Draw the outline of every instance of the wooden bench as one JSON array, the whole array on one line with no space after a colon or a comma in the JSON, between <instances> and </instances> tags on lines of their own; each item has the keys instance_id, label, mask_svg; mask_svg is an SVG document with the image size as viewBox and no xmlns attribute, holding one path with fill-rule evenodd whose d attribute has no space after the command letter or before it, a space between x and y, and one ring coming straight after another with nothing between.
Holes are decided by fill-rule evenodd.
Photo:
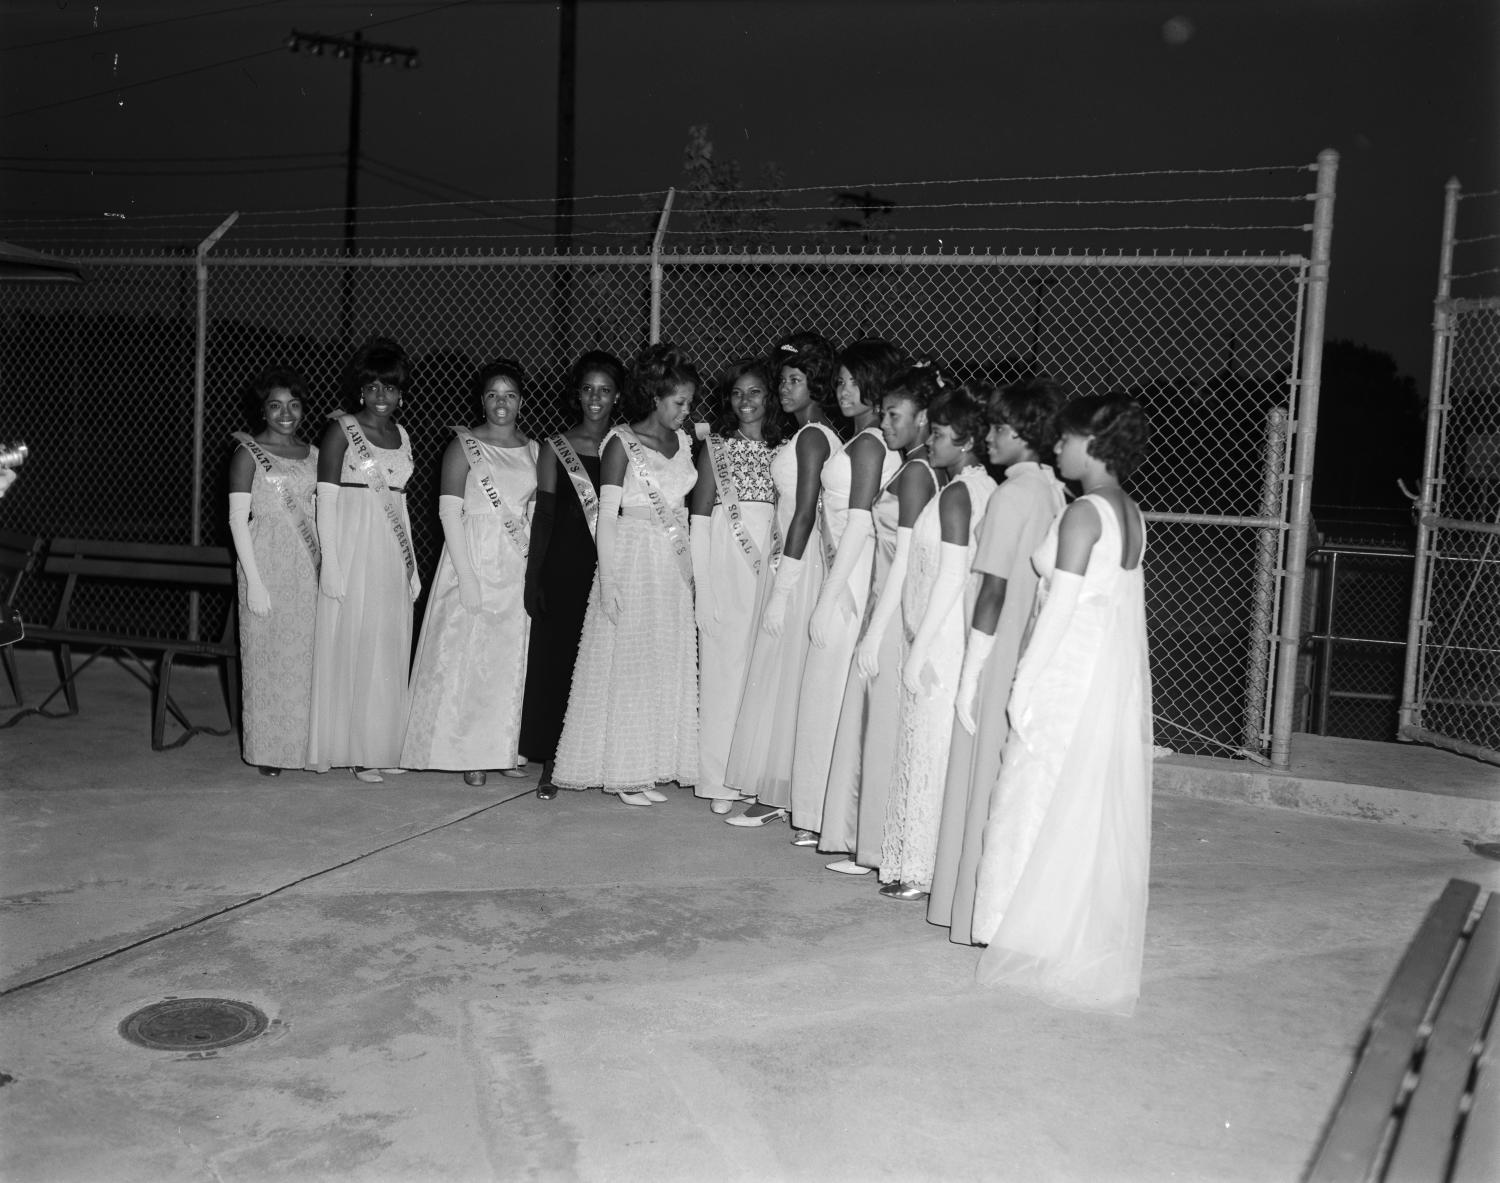
<instances>
[{"instance_id":1,"label":"wooden bench","mask_svg":"<svg viewBox=\"0 0 1500 1183\"><path fill-rule=\"evenodd\" d=\"M0 530L0 605L9 610L17 603L23 582L35 570L45 547L44 537L8 530ZM0 662L15 706L23 706L21 688L10 646L0 646Z\"/></svg>"},{"instance_id":2,"label":"wooden bench","mask_svg":"<svg viewBox=\"0 0 1500 1183\"><path fill-rule=\"evenodd\" d=\"M1307 1183L1365 1183L1492 1183L1500 1177L1500 1041L1493 1020L1500 983L1500 903L1493 892L1476 918L1473 914L1481 889L1471 882L1451 880L1413 938L1369 1024L1343 1094L1326 1127L1320 1147L1305 1176Z\"/></svg>"},{"instance_id":3,"label":"wooden bench","mask_svg":"<svg viewBox=\"0 0 1500 1183\"><path fill-rule=\"evenodd\" d=\"M226 548L60 538L48 544L42 575L64 579L57 611L51 625L27 626L27 641L52 646L57 665L59 683L38 706L22 709L0 725L7 728L30 714L56 719L78 714L77 676L104 653L117 653L133 664L124 667L151 688L153 701L152 748L158 751L179 747L195 734L228 735L238 726L240 689L238 648L235 633L235 576L231 556ZM74 622L79 586L158 587L227 596L223 629L215 641L190 638L185 597L181 632L164 629L142 635L106 628L78 627ZM207 658L222 664L230 727L219 729L192 724L170 693L173 664L178 656ZM165 732L168 713L185 729L171 743L166 742ZM68 709L54 712L47 707L61 693ZM75 665L73 648L93 650ZM159 654L154 668L140 655Z\"/></svg>"}]
</instances>

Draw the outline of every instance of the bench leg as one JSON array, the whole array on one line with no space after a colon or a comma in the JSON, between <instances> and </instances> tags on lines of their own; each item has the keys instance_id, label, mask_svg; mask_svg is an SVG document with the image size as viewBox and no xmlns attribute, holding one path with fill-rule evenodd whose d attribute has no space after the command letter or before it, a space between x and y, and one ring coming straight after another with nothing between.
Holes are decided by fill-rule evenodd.
<instances>
[{"instance_id":1,"label":"bench leg","mask_svg":"<svg viewBox=\"0 0 1500 1183\"><path fill-rule=\"evenodd\" d=\"M16 707L24 706L23 698L18 675L11 646L0 647L0 665L3 665L7 681L13 701L12 705Z\"/></svg>"},{"instance_id":2,"label":"bench leg","mask_svg":"<svg viewBox=\"0 0 1500 1183\"><path fill-rule=\"evenodd\" d=\"M242 737L242 688L240 676L239 660L237 656L230 656L225 658L224 666L226 679L226 703L229 714L229 722L231 730Z\"/></svg>"},{"instance_id":3,"label":"bench leg","mask_svg":"<svg viewBox=\"0 0 1500 1183\"><path fill-rule=\"evenodd\" d=\"M68 710L57 717L64 717L78 714L79 707L75 679L77 671L73 667L71 646L66 643L60 643L54 653L60 680L60 688L63 690ZM89 664L97 654L90 657L84 664Z\"/></svg>"}]
</instances>

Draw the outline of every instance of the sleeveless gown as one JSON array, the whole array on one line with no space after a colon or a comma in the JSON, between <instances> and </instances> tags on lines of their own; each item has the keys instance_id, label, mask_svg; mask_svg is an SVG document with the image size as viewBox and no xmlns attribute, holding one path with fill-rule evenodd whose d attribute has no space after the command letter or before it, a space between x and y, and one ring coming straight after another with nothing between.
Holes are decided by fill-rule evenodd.
<instances>
[{"instance_id":1,"label":"sleeveless gown","mask_svg":"<svg viewBox=\"0 0 1500 1183\"><path fill-rule=\"evenodd\" d=\"M562 728L597 558L594 539L575 489L559 462L553 528L542 563L540 579L546 610L531 624L518 752L535 761L553 760ZM579 460L597 495L600 482L600 457L579 454Z\"/></svg>"},{"instance_id":2,"label":"sleeveless gown","mask_svg":"<svg viewBox=\"0 0 1500 1183\"><path fill-rule=\"evenodd\" d=\"M909 571L902 590L902 623L908 652L926 611L937 578L941 545L940 501L957 483L967 486L970 505L965 590L940 624L928 656L939 683L929 691L913 695L903 684L900 690L900 717L893 777L888 796L879 873L882 882L901 882L928 890L932 882L954 714L954 702L963 659L966 636L980 577L971 572L980 522L996 483L982 467L974 466L959 473L939 495L927 503L913 526Z\"/></svg>"},{"instance_id":3,"label":"sleeveless gown","mask_svg":"<svg viewBox=\"0 0 1500 1183\"><path fill-rule=\"evenodd\" d=\"M834 746L851 672L854 652L869 601L875 544L872 536L866 540L840 594L840 606L828 630L824 648L809 647L801 685L802 715L796 735L792 772L792 826L815 832L821 830ZM887 449L878 429L869 427L826 460L821 475L822 501L821 532L830 570L847 527L852 479L852 461L849 449L860 437L873 436L883 448L879 484L882 488L901 464L901 454Z\"/></svg>"},{"instance_id":4,"label":"sleeveless gown","mask_svg":"<svg viewBox=\"0 0 1500 1183\"><path fill-rule=\"evenodd\" d=\"M1064 508L1065 490L1050 466L1028 461L1009 466L999 487L991 497L981 525L972 569L981 575L996 575L1007 582L993 647L982 671L973 709L977 732L973 736L954 720L933 884L928 901L928 921L950 927L950 941L971 945L974 895L983 832L1000 770L1000 755L1009 730L1005 709L1036 592L1037 577L1030 558Z\"/></svg>"},{"instance_id":5,"label":"sleeveless gown","mask_svg":"<svg viewBox=\"0 0 1500 1183\"><path fill-rule=\"evenodd\" d=\"M413 619L412 597L400 546L377 494L366 486L352 449L347 450L342 465L336 519L336 551L345 576L345 595L341 601L320 594L316 614L313 691L309 730L308 766L321 771L343 766L398 767L407 714L407 689ZM413 472L409 436L399 424L400 447L393 449L372 448L410 535L404 490Z\"/></svg>"},{"instance_id":6,"label":"sleeveless gown","mask_svg":"<svg viewBox=\"0 0 1500 1183\"><path fill-rule=\"evenodd\" d=\"M709 520L709 582L718 620L712 633L699 633L699 771L695 788L696 795L706 799L735 799L739 793L725 786L726 764L744 688L745 675L758 622L756 610L757 575L733 531L724 502L714 504ZM761 553L763 567L770 561L772 525L776 494L770 471L771 450L765 443L732 435L721 440L736 489L742 525Z\"/></svg>"},{"instance_id":7,"label":"sleeveless gown","mask_svg":"<svg viewBox=\"0 0 1500 1183\"><path fill-rule=\"evenodd\" d=\"M655 520L647 493L628 464L622 490L622 510L614 543L617 585L622 604L618 622L611 622L601 608L599 579L594 578L552 778L558 786L576 789L601 786L609 793L636 791L672 781L691 786L698 772L698 717L696 639L691 587L682 574L669 534ZM689 441L679 429L677 451L671 459L641 444L646 462L686 540L688 522L684 499L698 478ZM632 438L628 428L615 428L605 438L606 447L611 435Z\"/></svg>"},{"instance_id":8,"label":"sleeveless gown","mask_svg":"<svg viewBox=\"0 0 1500 1183\"><path fill-rule=\"evenodd\" d=\"M281 486L287 487L310 523L313 519L318 450L314 445L301 461L272 456L277 472L268 475L257 462L252 475L250 531L257 569L271 600L271 614L261 618L248 610L244 572L237 565L238 617L242 669L242 751L246 763L278 768L304 768L308 760L308 727L312 688L314 631L318 597L318 572L305 541L283 505Z\"/></svg>"},{"instance_id":9,"label":"sleeveless gown","mask_svg":"<svg viewBox=\"0 0 1500 1183\"><path fill-rule=\"evenodd\" d=\"M816 522L802 554L802 576L788 599L781 636L773 637L759 626L760 615L776 576L770 564L763 564L757 592L756 624L748 672L726 767L726 785L747 797L757 797L762 804L783 808L791 808L793 748L800 723L800 690L809 644L807 627L824 579L827 563ZM838 437L825 423L807 423L773 453L770 468L777 495L776 521L784 540L796 506L797 464L796 443L804 431L821 431L827 439L832 453L841 446Z\"/></svg>"},{"instance_id":10,"label":"sleeveless gown","mask_svg":"<svg viewBox=\"0 0 1500 1183\"><path fill-rule=\"evenodd\" d=\"M1074 614L1058 647L1024 698L1013 696L1009 708L1011 726L991 814L984 833L973 922L975 943L987 943L976 972L981 983L1010 985L1058 1006L1131 1015L1140 990L1150 855L1152 724L1142 565L1123 570L1123 531L1108 500L1088 494L1100 517L1101 534L1091 551ZM1032 557L1042 582L1038 605L1044 603L1057 558L1057 523ZM1024 652L1019 669L1029 673Z\"/></svg>"},{"instance_id":11,"label":"sleeveless gown","mask_svg":"<svg viewBox=\"0 0 1500 1183\"><path fill-rule=\"evenodd\" d=\"M511 768L518 763L518 738L530 621L522 602L526 564L471 468L466 475L462 524L468 559L481 587L481 609L471 614L460 602L457 573L445 542L429 596L411 678L410 709L400 765L413 769L480 770ZM492 482L513 515L528 523L536 486L536 441L508 449L480 441Z\"/></svg>"}]
</instances>

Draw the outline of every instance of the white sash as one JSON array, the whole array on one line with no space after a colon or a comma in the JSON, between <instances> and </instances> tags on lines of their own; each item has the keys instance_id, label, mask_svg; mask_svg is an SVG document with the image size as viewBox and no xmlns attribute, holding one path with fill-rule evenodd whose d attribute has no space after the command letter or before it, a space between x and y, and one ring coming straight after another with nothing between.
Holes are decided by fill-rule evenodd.
<instances>
[{"instance_id":1,"label":"white sash","mask_svg":"<svg viewBox=\"0 0 1500 1183\"><path fill-rule=\"evenodd\" d=\"M231 436L243 446L260 466L274 488L278 490L283 508L300 535L309 554L315 571L320 568L321 554L315 528L293 494L281 466L252 436L244 432L236 432Z\"/></svg>"},{"instance_id":2,"label":"white sash","mask_svg":"<svg viewBox=\"0 0 1500 1183\"><path fill-rule=\"evenodd\" d=\"M692 588L692 571L690 549L685 530L666 504L665 497L649 467L641 444L632 432L616 428L616 434L626 449L632 467L650 502L656 520L669 536L681 575L688 587ZM684 446L679 439L679 447Z\"/></svg>"},{"instance_id":3,"label":"white sash","mask_svg":"<svg viewBox=\"0 0 1500 1183\"><path fill-rule=\"evenodd\" d=\"M371 447L353 415L343 412L333 412L328 416L339 423L357 457L357 464L364 474L369 488L378 497L401 551L412 598L416 598L422 586L417 571L413 546L401 514Z\"/></svg>"},{"instance_id":4,"label":"white sash","mask_svg":"<svg viewBox=\"0 0 1500 1183\"><path fill-rule=\"evenodd\" d=\"M573 487L583 510L587 526L592 537L596 536L599 511L599 501L598 496L575 450L564 434L560 433L548 438L548 444L552 447Z\"/></svg>"},{"instance_id":5,"label":"white sash","mask_svg":"<svg viewBox=\"0 0 1500 1183\"><path fill-rule=\"evenodd\" d=\"M744 524L737 488L735 484L723 438L717 435L709 435L707 445L720 500L723 504L734 536L754 572L759 575L764 556ZM773 513L771 525L772 561L773 567L779 557L781 546L780 533Z\"/></svg>"},{"instance_id":6,"label":"white sash","mask_svg":"<svg viewBox=\"0 0 1500 1183\"><path fill-rule=\"evenodd\" d=\"M471 470L477 482L500 517L508 537L522 559L527 557L529 546L529 537L526 525L512 510L502 497L492 478L492 467L484 453L479 441L466 427L454 426L453 430L463 446Z\"/></svg>"}]
</instances>

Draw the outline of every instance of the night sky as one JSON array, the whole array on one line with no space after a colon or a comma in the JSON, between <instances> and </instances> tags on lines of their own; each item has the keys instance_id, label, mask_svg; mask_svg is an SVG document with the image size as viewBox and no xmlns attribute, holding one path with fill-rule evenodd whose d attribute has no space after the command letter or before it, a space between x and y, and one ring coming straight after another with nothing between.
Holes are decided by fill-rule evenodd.
<instances>
[{"instance_id":1,"label":"night sky","mask_svg":"<svg viewBox=\"0 0 1500 1183\"><path fill-rule=\"evenodd\" d=\"M1252 0L1170 5L1126 2L648 2L581 0L578 19L577 193L659 192L678 181L688 125L709 124L719 155L740 161L749 185L774 161L788 186L818 188L795 202L824 202L828 191L921 180L1310 163L1325 146L1341 152L1329 333L1387 351L1425 387L1444 181L1456 174L1468 192L1500 188L1497 75L1500 5L1493 0ZM487 211L531 215L514 226L546 229L553 190L557 15L553 4L513 0L236 3L232 0L6 0L0 38L0 238L42 247L102 250L151 237L195 242L229 210L337 209L343 199L349 65L285 50L290 30L350 33L420 51L420 68L365 70L361 206L480 198L513 200ZM897 214L897 244L931 245L932 216L913 209ZM1468 234L1495 232L1500 199L1465 203ZM1252 234L1205 237L1204 249L1262 249L1273 245ZM979 235L995 247L1071 245L1042 235ZM1459 269L1494 267L1493 244L1472 247ZM1000 183L964 191L970 199L1002 200L1012 192ZM966 224L1007 225L1002 210L965 213ZM439 230L431 220L405 228L415 246ZM301 232L331 245L330 222ZM1497 291L1493 276L1476 280L1469 295ZM1148 233L1119 245L1154 246ZM1305 251L1296 236L1275 246ZM617 199L616 211L647 202Z\"/></svg>"}]
</instances>

